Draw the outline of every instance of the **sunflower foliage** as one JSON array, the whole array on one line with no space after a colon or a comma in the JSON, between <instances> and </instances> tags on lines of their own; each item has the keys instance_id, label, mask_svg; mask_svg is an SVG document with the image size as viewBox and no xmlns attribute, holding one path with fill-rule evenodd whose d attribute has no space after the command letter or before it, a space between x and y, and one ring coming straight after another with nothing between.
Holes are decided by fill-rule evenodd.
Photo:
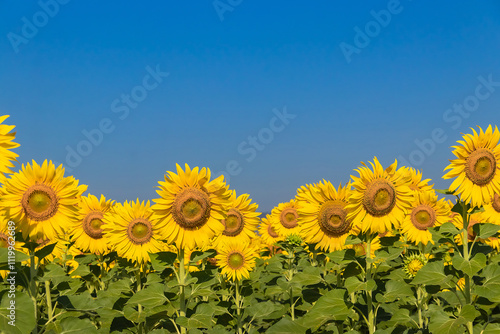
<instances>
[{"instance_id":1,"label":"sunflower foliage","mask_svg":"<svg viewBox=\"0 0 500 334\"><path fill-rule=\"evenodd\" d=\"M151 201L129 201L118 203L103 196L83 195L86 186L49 161L24 164L18 172L12 172L17 154L10 151L18 146L11 126L1 124L7 117L0 118L0 135L2 162L0 169L0 293L0 333L154 333L270 333L327 334L344 333L500 333L500 133L497 128L473 130L453 147L456 159L451 160L444 178L453 180L449 189L435 189L420 171L394 163L384 168L377 158L355 169L352 178L336 187L328 180L299 187L296 197L278 205L264 217L248 194L236 194L221 177L213 178L209 169L176 165L176 172L168 171L158 183L158 198Z\"/></svg>"}]
</instances>

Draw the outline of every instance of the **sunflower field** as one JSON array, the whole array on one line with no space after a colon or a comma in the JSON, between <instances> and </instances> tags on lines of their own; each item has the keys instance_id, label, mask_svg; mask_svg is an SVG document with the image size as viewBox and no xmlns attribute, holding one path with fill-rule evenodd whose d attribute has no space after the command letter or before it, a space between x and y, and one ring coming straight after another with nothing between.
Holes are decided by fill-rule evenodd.
<instances>
[{"instance_id":1,"label":"sunflower field","mask_svg":"<svg viewBox=\"0 0 500 334\"><path fill-rule=\"evenodd\" d=\"M238 194L227 185L223 176L212 179L210 169L177 165L176 171L167 171L157 186L158 198L146 202L137 200L118 203L101 195L85 194L87 187L50 161L26 163L18 172L11 171L17 159L14 126L2 124L9 116L1 116L0 122L0 332L21 334L36 333L152 333L239 333L388 333L500 333L500 133L497 127L472 129L452 148L456 159L450 161L442 178L452 180L450 189L435 189L420 171L394 163L384 168L377 158L355 169L350 179L336 186L327 180L301 186L292 200L279 204L264 218L248 194Z\"/></svg>"}]
</instances>

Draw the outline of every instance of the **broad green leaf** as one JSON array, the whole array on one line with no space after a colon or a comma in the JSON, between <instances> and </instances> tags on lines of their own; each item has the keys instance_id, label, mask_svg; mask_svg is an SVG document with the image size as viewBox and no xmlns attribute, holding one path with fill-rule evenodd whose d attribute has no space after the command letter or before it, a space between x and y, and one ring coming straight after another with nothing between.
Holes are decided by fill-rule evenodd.
<instances>
[{"instance_id":1,"label":"broad green leaf","mask_svg":"<svg viewBox=\"0 0 500 334\"><path fill-rule=\"evenodd\" d=\"M307 328L310 328L316 330L323 324L328 321L341 321L346 319L350 313L350 310L346 304L346 291L342 289L334 289L336 290L331 290L321 297L317 301L309 312L301 318L297 320L297 323Z\"/></svg>"},{"instance_id":2,"label":"broad green leaf","mask_svg":"<svg viewBox=\"0 0 500 334\"><path fill-rule=\"evenodd\" d=\"M128 300L127 304L134 306L140 304L145 307L152 307L161 305L168 300L164 294L164 288L163 284L156 283L149 286L142 290L137 292Z\"/></svg>"},{"instance_id":3,"label":"broad green leaf","mask_svg":"<svg viewBox=\"0 0 500 334\"><path fill-rule=\"evenodd\" d=\"M466 321L463 317L455 318L451 317L438 306L436 305L429 305L430 312L429 323L429 329L431 333L436 334L459 334L464 333L465 329L466 328L462 325L466 323Z\"/></svg>"},{"instance_id":4,"label":"broad green leaf","mask_svg":"<svg viewBox=\"0 0 500 334\"><path fill-rule=\"evenodd\" d=\"M71 317L73 318L67 318L63 319L60 323L62 330L59 334L93 334L98 332L96 328L89 319L81 319Z\"/></svg>"},{"instance_id":5,"label":"broad green leaf","mask_svg":"<svg viewBox=\"0 0 500 334\"><path fill-rule=\"evenodd\" d=\"M292 282L297 283L302 286L313 285L318 283L321 282L321 277L318 273L317 275L309 274L304 272L300 272L296 274L292 277Z\"/></svg>"},{"instance_id":6,"label":"broad green leaf","mask_svg":"<svg viewBox=\"0 0 500 334\"><path fill-rule=\"evenodd\" d=\"M425 265L419 270L411 283L413 284L434 285L438 285L443 286L452 279L452 275L444 275L444 261L437 261L435 262L429 262Z\"/></svg>"},{"instance_id":7,"label":"broad green leaf","mask_svg":"<svg viewBox=\"0 0 500 334\"><path fill-rule=\"evenodd\" d=\"M478 295L486 298L493 302L500 303L500 293L499 295L500 287L500 266L497 264L490 264L484 268L482 274L485 278L482 284L475 287L476 291Z\"/></svg>"},{"instance_id":8,"label":"broad green leaf","mask_svg":"<svg viewBox=\"0 0 500 334\"><path fill-rule=\"evenodd\" d=\"M191 329L202 328L206 329L206 328L210 329L214 323L213 324L212 318L213 317L201 314L194 314L189 318L183 317L179 317L175 319L177 324L186 328L189 330Z\"/></svg>"},{"instance_id":9,"label":"broad green leaf","mask_svg":"<svg viewBox=\"0 0 500 334\"><path fill-rule=\"evenodd\" d=\"M27 294L23 292L16 292L15 296L8 292L4 293L0 305L0 329L10 330L8 333L17 334L21 334L30 333L35 327L34 307L33 302ZM14 304L11 304L13 300Z\"/></svg>"},{"instance_id":10,"label":"broad green leaf","mask_svg":"<svg viewBox=\"0 0 500 334\"><path fill-rule=\"evenodd\" d=\"M496 323L489 323L486 327L482 333L483 334L500 334L500 324Z\"/></svg>"},{"instance_id":11,"label":"broad green leaf","mask_svg":"<svg viewBox=\"0 0 500 334\"><path fill-rule=\"evenodd\" d=\"M213 257L216 255L216 251L214 250L208 250L208 251L201 252L203 251L195 251L191 253L190 260L191 263L194 264L201 260L202 260L208 257Z\"/></svg>"},{"instance_id":12,"label":"broad green leaf","mask_svg":"<svg viewBox=\"0 0 500 334\"><path fill-rule=\"evenodd\" d=\"M73 278L72 278L66 274L64 270L61 266L54 264L50 263L52 264L48 264L45 268L45 272L43 278L43 280L48 280L52 282L55 286L62 282L73 280Z\"/></svg>"},{"instance_id":13,"label":"broad green leaf","mask_svg":"<svg viewBox=\"0 0 500 334\"><path fill-rule=\"evenodd\" d=\"M459 316L467 321L472 322L475 320L476 316L476 315L480 315L479 312L476 311L475 307L469 304L465 304L467 305L463 305L460 313Z\"/></svg>"},{"instance_id":14,"label":"broad green leaf","mask_svg":"<svg viewBox=\"0 0 500 334\"><path fill-rule=\"evenodd\" d=\"M376 282L373 280L369 280L368 282L364 282L360 281L357 277L353 276L346 278L344 285L347 289L350 294L359 291L371 291L375 289L376 287Z\"/></svg>"},{"instance_id":15,"label":"broad green leaf","mask_svg":"<svg viewBox=\"0 0 500 334\"><path fill-rule=\"evenodd\" d=\"M157 253L149 253L151 263L154 269L159 272L162 272L166 267L173 266L177 258L177 254L172 252L159 252Z\"/></svg>"},{"instance_id":16,"label":"broad green leaf","mask_svg":"<svg viewBox=\"0 0 500 334\"><path fill-rule=\"evenodd\" d=\"M55 243L50 244L35 252L35 256L40 260L51 254L57 243L58 242L53 242Z\"/></svg>"},{"instance_id":17,"label":"broad green leaf","mask_svg":"<svg viewBox=\"0 0 500 334\"><path fill-rule=\"evenodd\" d=\"M249 316L254 317L257 319L265 319L276 310L277 310L278 306L274 303L270 301L265 301L267 302L256 303L252 303L249 307L245 309L245 314L246 312Z\"/></svg>"},{"instance_id":18,"label":"broad green leaf","mask_svg":"<svg viewBox=\"0 0 500 334\"><path fill-rule=\"evenodd\" d=\"M499 230L500 232L500 226L489 223L479 223L481 224L476 224L472 227L478 238L482 239L486 239L490 237L495 235Z\"/></svg>"},{"instance_id":19,"label":"broad green leaf","mask_svg":"<svg viewBox=\"0 0 500 334\"><path fill-rule=\"evenodd\" d=\"M410 286L410 285L403 281L398 281L388 280L385 286L385 293L377 295L377 301L389 303L402 298L409 297L413 297L413 291Z\"/></svg>"},{"instance_id":20,"label":"broad green leaf","mask_svg":"<svg viewBox=\"0 0 500 334\"><path fill-rule=\"evenodd\" d=\"M477 253L472 259L468 261L464 259L461 255L455 254L452 259L453 266L454 268L463 272L471 277L481 270L486 264L487 259L485 255L481 253Z\"/></svg>"},{"instance_id":21,"label":"broad green leaf","mask_svg":"<svg viewBox=\"0 0 500 334\"><path fill-rule=\"evenodd\" d=\"M296 322L294 322L289 318L284 318L269 328L266 332L268 334L305 334L307 329L307 328L300 325Z\"/></svg>"},{"instance_id":22,"label":"broad green leaf","mask_svg":"<svg viewBox=\"0 0 500 334\"><path fill-rule=\"evenodd\" d=\"M439 227L439 231L444 234L447 233L449 233L454 236L460 233L460 230L453 224L449 222L447 222L445 223Z\"/></svg>"},{"instance_id":23,"label":"broad green leaf","mask_svg":"<svg viewBox=\"0 0 500 334\"><path fill-rule=\"evenodd\" d=\"M441 194L450 195L454 195L454 192L448 189L435 189L435 191Z\"/></svg>"},{"instance_id":24,"label":"broad green leaf","mask_svg":"<svg viewBox=\"0 0 500 334\"><path fill-rule=\"evenodd\" d=\"M13 258L15 263L18 263L29 260L29 255L27 255L16 250L12 250L10 256L11 254L11 262ZM9 252L8 248L6 248L0 247L0 264L7 264L9 261Z\"/></svg>"}]
</instances>

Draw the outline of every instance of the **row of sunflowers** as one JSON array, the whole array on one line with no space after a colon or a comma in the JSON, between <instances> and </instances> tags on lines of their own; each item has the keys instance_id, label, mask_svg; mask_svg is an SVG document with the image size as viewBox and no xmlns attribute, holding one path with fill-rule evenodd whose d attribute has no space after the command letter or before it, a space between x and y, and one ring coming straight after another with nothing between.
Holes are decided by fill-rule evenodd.
<instances>
[{"instance_id":1,"label":"row of sunflowers","mask_svg":"<svg viewBox=\"0 0 500 334\"><path fill-rule=\"evenodd\" d=\"M0 289L0 331L7 333L171 333L365 333L426 333L500 333L500 268L500 238L500 131L492 126L464 135L452 152L456 157L446 168L445 179L454 179L448 190L436 190L420 171L394 163L385 169L376 157L368 164L363 163L349 181L336 187L327 179L300 187L294 199L280 204L263 218L248 194L237 195L225 182L223 176L212 179L210 169L177 165L176 172L167 171L157 188L158 198L151 201L128 201L118 203L103 196L83 195L88 188L51 161L26 163L18 172L11 172L17 157L14 127L2 124L8 116L1 116L0 122L0 272L4 283Z\"/></svg>"}]
</instances>

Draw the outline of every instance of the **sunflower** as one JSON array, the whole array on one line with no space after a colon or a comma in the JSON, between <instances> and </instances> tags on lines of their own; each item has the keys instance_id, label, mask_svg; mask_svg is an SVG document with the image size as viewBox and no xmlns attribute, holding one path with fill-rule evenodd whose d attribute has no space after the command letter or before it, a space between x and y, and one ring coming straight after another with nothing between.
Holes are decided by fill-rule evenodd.
<instances>
[{"instance_id":1,"label":"sunflower","mask_svg":"<svg viewBox=\"0 0 500 334\"><path fill-rule=\"evenodd\" d=\"M240 281L245 278L249 278L249 273L255 266L255 259L258 255L255 250L247 244L238 243L234 241L231 241L219 250L215 258L217 262L218 267L222 269L221 271L222 275L226 275L230 279L234 281L236 280Z\"/></svg>"},{"instance_id":2,"label":"sunflower","mask_svg":"<svg viewBox=\"0 0 500 334\"><path fill-rule=\"evenodd\" d=\"M11 173L13 172L9 169L14 166L12 162L13 160L15 161L19 154L14 153L9 150L21 146L17 143L13 142L16 133L11 131L15 126L6 125L1 123L9 117L9 115L0 116L0 173Z\"/></svg>"},{"instance_id":3,"label":"sunflower","mask_svg":"<svg viewBox=\"0 0 500 334\"><path fill-rule=\"evenodd\" d=\"M35 241L41 239L55 239L74 228L78 222L78 201L82 193L87 189L86 185L78 185L78 181L72 176L64 177L64 169L61 164L57 169L52 162L45 160L41 166L34 161L30 164L23 165L21 171L12 175L10 179L4 179L5 183L1 190L2 195L1 209L8 219L15 221L18 228L23 234L23 238Z\"/></svg>"},{"instance_id":4,"label":"sunflower","mask_svg":"<svg viewBox=\"0 0 500 334\"><path fill-rule=\"evenodd\" d=\"M350 183L343 187L339 185L338 190L328 181L323 181L316 184L307 191L302 193L298 198L299 207L298 211L302 229L301 234L307 243L318 243L317 247L326 252L331 252L345 248L344 246L346 238L351 232L352 225L351 221L347 220L347 212L345 208L348 203L348 199L351 187Z\"/></svg>"},{"instance_id":5,"label":"sunflower","mask_svg":"<svg viewBox=\"0 0 500 334\"><path fill-rule=\"evenodd\" d=\"M261 223L260 223L258 231L260 236L261 236L262 242L269 246L273 246L276 242L284 240L284 238L277 233L274 227L276 225L271 222L271 221L276 218L268 214L266 217L261 219Z\"/></svg>"},{"instance_id":6,"label":"sunflower","mask_svg":"<svg viewBox=\"0 0 500 334\"><path fill-rule=\"evenodd\" d=\"M450 213L449 205L447 203L444 199L438 200L437 196L434 191L427 191L417 193L409 211L404 220L401 227L402 234L406 236L408 240L416 244L421 243L425 245L430 241L433 245L432 235L429 230L430 228L441 225L448 221Z\"/></svg>"},{"instance_id":7,"label":"sunflower","mask_svg":"<svg viewBox=\"0 0 500 334\"><path fill-rule=\"evenodd\" d=\"M473 134L465 134L462 141L456 141L462 146L453 146L454 150L453 153L458 159L450 160L451 164L444 169L449 171L442 177L446 179L456 178L450 186L450 190L454 191L456 195L460 195L461 199L465 202L478 207L491 201L495 193L500 193L500 145L498 145L500 138L500 133L497 127L493 130L490 124L484 133L480 126L480 130L479 134L472 128Z\"/></svg>"},{"instance_id":8,"label":"sunflower","mask_svg":"<svg viewBox=\"0 0 500 334\"><path fill-rule=\"evenodd\" d=\"M224 227L221 223L227 213L230 203L231 192L226 184L222 175L214 180L210 181L211 174L209 169L196 167L191 170L186 163L184 172L177 164L177 174L168 171L164 182L160 181L157 192L161 198L154 200L155 203L152 208L161 223L165 223L164 237L171 244L175 243L177 247L191 249L208 243L210 239L223 232Z\"/></svg>"},{"instance_id":9,"label":"sunflower","mask_svg":"<svg viewBox=\"0 0 500 334\"><path fill-rule=\"evenodd\" d=\"M344 208L348 211L347 220L352 220L354 228L359 228L362 232L383 233L392 229L392 226L399 227L399 223L403 220L413 198L412 192L408 185L408 178L403 167L396 171L397 161L384 170L376 157L372 164L373 172L365 165L356 170L360 175L360 177L351 176L354 181L351 185L354 187L349 198L349 204Z\"/></svg>"},{"instance_id":10,"label":"sunflower","mask_svg":"<svg viewBox=\"0 0 500 334\"><path fill-rule=\"evenodd\" d=\"M411 278L415 277L418 272L428 261L428 260L425 255L421 254L415 254L415 253L408 256L404 259L403 271L406 273L409 278Z\"/></svg>"},{"instance_id":11,"label":"sunflower","mask_svg":"<svg viewBox=\"0 0 500 334\"><path fill-rule=\"evenodd\" d=\"M422 180L422 172L411 167L402 167L402 170L410 180L408 185L410 189L414 191L421 192L429 191L433 190L433 185L428 184L431 179L426 179Z\"/></svg>"},{"instance_id":12,"label":"sunflower","mask_svg":"<svg viewBox=\"0 0 500 334\"><path fill-rule=\"evenodd\" d=\"M495 193L490 203L486 204L483 205L484 210L483 214L485 219L490 223L498 225L500 225L500 197L499 193Z\"/></svg>"},{"instance_id":13,"label":"sunflower","mask_svg":"<svg viewBox=\"0 0 500 334\"><path fill-rule=\"evenodd\" d=\"M145 203L138 200L135 202L128 202L115 204L112 210L107 211L103 216L103 223L102 228L105 239L113 250L116 250L119 256L141 264L148 262L150 258L148 253L156 253L165 249L162 241L162 235L161 230L165 227L162 223L153 218L153 212L150 206L150 202Z\"/></svg>"},{"instance_id":14,"label":"sunflower","mask_svg":"<svg viewBox=\"0 0 500 334\"><path fill-rule=\"evenodd\" d=\"M108 246L103 236L102 226L103 222L103 215L112 209L114 202L113 200L107 200L102 194L99 201L96 196L90 194L86 197L82 196L80 203L80 214L79 225L73 232L72 238L75 242L75 246L84 252L90 252L96 254L105 254L108 250Z\"/></svg>"},{"instance_id":15,"label":"sunflower","mask_svg":"<svg viewBox=\"0 0 500 334\"><path fill-rule=\"evenodd\" d=\"M260 212L256 212L258 205L251 200L248 194L243 194L236 198L236 193L233 189L230 201L232 202L226 214L228 216L221 221L224 227L224 230L221 235L217 236L213 244L216 248L220 243L224 244L230 240L236 240L240 242L248 243L256 236L255 231L259 223L259 218Z\"/></svg>"},{"instance_id":16,"label":"sunflower","mask_svg":"<svg viewBox=\"0 0 500 334\"><path fill-rule=\"evenodd\" d=\"M293 199L290 201L285 203L281 203L271 211L272 220L271 218L270 221L273 225L275 232L279 235L285 238L291 234L300 234L301 227L299 226L298 203Z\"/></svg>"}]
</instances>

